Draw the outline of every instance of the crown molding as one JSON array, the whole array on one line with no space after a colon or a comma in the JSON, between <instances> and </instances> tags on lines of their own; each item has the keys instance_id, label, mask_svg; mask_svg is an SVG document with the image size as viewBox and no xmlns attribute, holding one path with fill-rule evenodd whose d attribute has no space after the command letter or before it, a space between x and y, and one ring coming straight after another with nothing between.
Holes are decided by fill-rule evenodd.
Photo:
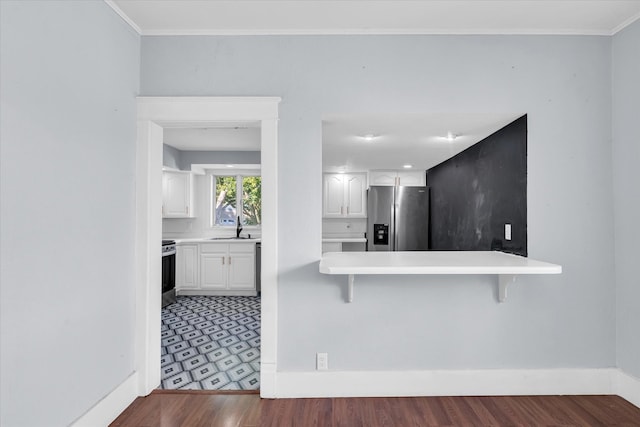
<instances>
[{"instance_id":1,"label":"crown molding","mask_svg":"<svg viewBox=\"0 0 640 427\"><path fill-rule=\"evenodd\" d=\"M104 0L104 2L116 12L126 23L140 35L144 34L142 30L138 25L112 0Z\"/></svg>"},{"instance_id":2,"label":"crown molding","mask_svg":"<svg viewBox=\"0 0 640 427\"><path fill-rule=\"evenodd\" d=\"M498 31L494 30L461 29L451 30L407 29L378 29L368 28L366 29L251 29L209 29L187 30L145 30L141 31L141 36L271 36L276 35L289 36L302 35L300 36L327 35L426 35L539 35L584 36L610 36L614 34L610 31L576 30L530 30L524 29L502 30Z\"/></svg>"},{"instance_id":3,"label":"crown molding","mask_svg":"<svg viewBox=\"0 0 640 427\"><path fill-rule=\"evenodd\" d=\"M640 13L637 14L631 17L616 27L611 31L611 35L614 35L621 31L628 26L640 19Z\"/></svg>"},{"instance_id":4,"label":"crown molding","mask_svg":"<svg viewBox=\"0 0 640 427\"><path fill-rule=\"evenodd\" d=\"M491 29L445 29L437 30L425 28L351 28L275 29L257 29L253 28L237 29L215 29L211 28L195 29L150 29L144 30L139 26L112 0L103 0L110 7L130 26L141 36L264 36L281 35L285 36L308 35L535 35L543 35L592 36L612 36L640 19L640 13L629 18L611 30L575 29L551 29L547 30L522 28L497 30Z\"/></svg>"}]
</instances>

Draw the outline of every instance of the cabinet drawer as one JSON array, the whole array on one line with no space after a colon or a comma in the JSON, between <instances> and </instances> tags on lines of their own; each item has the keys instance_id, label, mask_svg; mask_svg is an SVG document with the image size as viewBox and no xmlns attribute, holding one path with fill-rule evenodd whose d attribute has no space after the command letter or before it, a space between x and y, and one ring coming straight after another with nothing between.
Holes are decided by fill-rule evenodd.
<instances>
[{"instance_id":1,"label":"cabinet drawer","mask_svg":"<svg viewBox=\"0 0 640 427\"><path fill-rule=\"evenodd\" d=\"M200 246L200 252L203 253L217 253L222 252L226 253L229 246L229 244L225 243L201 243Z\"/></svg>"},{"instance_id":2,"label":"cabinet drawer","mask_svg":"<svg viewBox=\"0 0 640 427\"><path fill-rule=\"evenodd\" d=\"M255 243L231 243L233 244L229 244L229 252L232 253L253 253L255 248Z\"/></svg>"}]
</instances>

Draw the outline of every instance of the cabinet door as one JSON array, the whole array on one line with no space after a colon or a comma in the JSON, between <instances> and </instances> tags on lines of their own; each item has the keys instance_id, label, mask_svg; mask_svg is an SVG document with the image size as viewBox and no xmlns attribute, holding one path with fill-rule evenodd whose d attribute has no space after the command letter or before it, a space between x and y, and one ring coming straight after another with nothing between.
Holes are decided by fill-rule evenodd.
<instances>
[{"instance_id":1,"label":"cabinet door","mask_svg":"<svg viewBox=\"0 0 640 427\"><path fill-rule=\"evenodd\" d=\"M344 176L340 174L325 174L323 177L323 217L342 217L345 213L345 199Z\"/></svg>"},{"instance_id":2,"label":"cabinet door","mask_svg":"<svg viewBox=\"0 0 640 427\"><path fill-rule=\"evenodd\" d=\"M366 174L351 174L345 176L345 183L347 204L345 215L351 217L366 217Z\"/></svg>"},{"instance_id":3,"label":"cabinet door","mask_svg":"<svg viewBox=\"0 0 640 427\"><path fill-rule=\"evenodd\" d=\"M255 257L253 253L230 253L229 258L229 277L228 279L229 289L235 289L250 290L255 289Z\"/></svg>"},{"instance_id":4,"label":"cabinet door","mask_svg":"<svg viewBox=\"0 0 640 427\"><path fill-rule=\"evenodd\" d=\"M228 268L227 253L204 253L200 255L200 279L201 289L220 290L225 290L227 287L227 272Z\"/></svg>"},{"instance_id":5,"label":"cabinet door","mask_svg":"<svg viewBox=\"0 0 640 427\"><path fill-rule=\"evenodd\" d=\"M342 243L338 242L323 242L322 245L322 252L323 254L327 252L341 252L342 250Z\"/></svg>"},{"instance_id":6,"label":"cabinet door","mask_svg":"<svg viewBox=\"0 0 640 427\"><path fill-rule=\"evenodd\" d=\"M397 171L389 171L379 170L377 171L370 171L369 176L369 184L373 186L396 186Z\"/></svg>"},{"instance_id":7,"label":"cabinet door","mask_svg":"<svg viewBox=\"0 0 640 427\"><path fill-rule=\"evenodd\" d=\"M191 204L192 184L191 186L192 176L190 173L182 172L171 172L167 171L163 173L163 217L169 218L174 217L189 217L193 215Z\"/></svg>"},{"instance_id":8,"label":"cabinet door","mask_svg":"<svg viewBox=\"0 0 640 427\"><path fill-rule=\"evenodd\" d=\"M426 186L426 173L423 171L418 171L408 172L398 171L398 177L399 185L404 186Z\"/></svg>"},{"instance_id":9,"label":"cabinet door","mask_svg":"<svg viewBox=\"0 0 640 427\"><path fill-rule=\"evenodd\" d=\"M176 286L177 290L184 289L195 289L199 288L197 261L198 261L198 245L177 245L176 264Z\"/></svg>"}]
</instances>

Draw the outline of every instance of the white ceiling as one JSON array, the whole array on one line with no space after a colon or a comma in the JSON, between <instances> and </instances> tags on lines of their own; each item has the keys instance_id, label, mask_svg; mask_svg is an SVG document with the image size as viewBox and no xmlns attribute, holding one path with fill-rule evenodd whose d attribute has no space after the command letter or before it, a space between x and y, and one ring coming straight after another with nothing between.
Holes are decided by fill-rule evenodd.
<instances>
[{"instance_id":1,"label":"white ceiling","mask_svg":"<svg viewBox=\"0 0 640 427\"><path fill-rule=\"evenodd\" d=\"M426 170L440 163L485 138L523 115L523 113L481 114L413 114L391 115L326 116L322 123L323 163L323 172L353 172L380 169L402 170L405 164L413 165L412 170ZM445 138L450 133L458 136L451 142ZM363 136L370 134L376 137L371 141L367 141Z\"/></svg>"},{"instance_id":2,"label":"white ceiling","mask_svg":"<svg viewBox=\"0 0 640 427\"><path fill-rule=\"evenodd\" d=\"M611 35L640 17L640 0L372 0L291 0L285 1L253 0L104 0L142 35L256 34L578 34Z\"/></svg>"}]
</instances>

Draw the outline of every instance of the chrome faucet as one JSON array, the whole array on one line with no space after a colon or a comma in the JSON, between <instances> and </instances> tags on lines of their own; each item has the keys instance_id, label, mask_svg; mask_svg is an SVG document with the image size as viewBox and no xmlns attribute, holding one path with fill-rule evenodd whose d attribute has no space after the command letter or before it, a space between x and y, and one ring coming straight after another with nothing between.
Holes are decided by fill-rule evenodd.
<instances>
[{"instance_id":1,"label":"chrome faucet","mask_svg":"<svg viewBox=\"0 0 640 427\"><path fill-rule=\"evenodd\" d=\"M243 229L242 225L240 221L240 216L238 216L237 219L236 237L237 238L241 237L240 236L240 234Z\"/></svg>"}]
</instances>

